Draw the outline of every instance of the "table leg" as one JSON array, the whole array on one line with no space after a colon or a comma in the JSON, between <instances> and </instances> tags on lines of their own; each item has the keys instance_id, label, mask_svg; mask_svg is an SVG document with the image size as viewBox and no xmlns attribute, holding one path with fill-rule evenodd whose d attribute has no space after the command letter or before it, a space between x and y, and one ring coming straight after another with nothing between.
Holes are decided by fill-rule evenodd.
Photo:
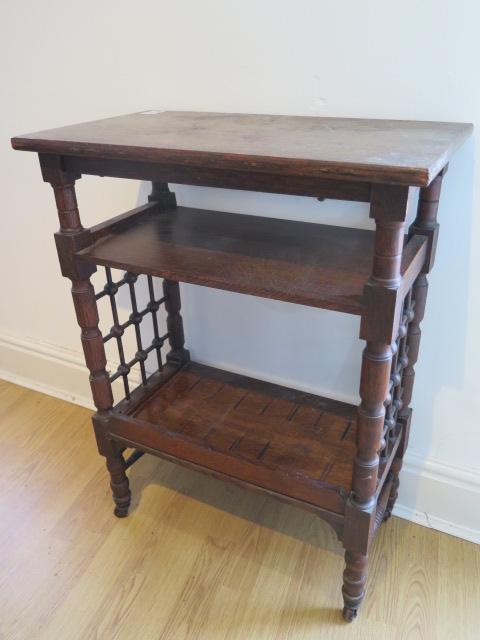
<instances>
[{"instance_id":1,"label":"table leg","mask_svg":"<svg viewBox=\"0 0 480 640\"><path fill-rule=\"evenodd\" d=\"M130 494L123 456L124 449L108 438L108 417L113 404L113 395L109 375L105 368L107 364L102 334L98 326L99 318L94 289L90 281L90 276L96 271L96 267L75 262L71 256L74 252L89 245L91 241L89 231L82 228L75 192L75 180L82 176L67 173L63 169L60 157L41 155L40 159L44 180L50 183L54 191L61 228L55 237L62 273L72 281L72 294L77 320L81 330L81 338L86 364L90 372L90 382L94 403L98 410L93 420L99 453L106 457L107 466L111 479L111 486L116 507L114 513L119 517L126 517L130 501Z\"/></svg>"}]
</instances>

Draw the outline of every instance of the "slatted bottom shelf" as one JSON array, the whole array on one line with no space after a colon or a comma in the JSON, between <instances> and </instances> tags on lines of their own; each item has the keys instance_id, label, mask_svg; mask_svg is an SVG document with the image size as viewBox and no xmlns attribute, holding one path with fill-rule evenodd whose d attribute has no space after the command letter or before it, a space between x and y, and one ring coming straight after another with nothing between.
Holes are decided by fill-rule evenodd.
<instances>
[{"instance_id":1,"label":"slatted bottom shelf","mask_svg":"<svg viewBox=\"0 0 480 640\"><path fill-rule=\"evenodd\" d=\"M200 467L204 471L221 474L251 485L340 514L344 512L345 501L351 490L352 467L355 450L356 406L331 400L191 362L130 412L124 408L110 419L112 437Z\"/></svg>"}]
</instances>

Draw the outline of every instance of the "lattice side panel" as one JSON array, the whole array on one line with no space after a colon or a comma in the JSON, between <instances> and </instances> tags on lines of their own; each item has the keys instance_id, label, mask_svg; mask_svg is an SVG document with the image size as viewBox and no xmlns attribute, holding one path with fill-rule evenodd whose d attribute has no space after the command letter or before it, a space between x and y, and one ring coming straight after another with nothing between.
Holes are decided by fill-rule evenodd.
<instances>
[{"instance_id":1,"label":"lattice side panel","mask_svg":"<svg viewBox=\"0 0 480 640\"><path fill-rule=\"evenodd\" d=\"M96 300L108 299L113 320L113 324L108 332L103 332L103 341L107 350L112 341L116 342L116 355L109 349L109 364L116 361L115 366L116 370L110 375L116 402L120 401L118 386L114 384L117 380L121 379L123 383L123 395L128 401L134 387L138 384L147 385L149 375L157 370L163 371L163 364L161 350L169 335L168 331L160 335L158 312L166 300L165 296L156 297L155 293L154 280L152 276L141 276L131 272L125 272L121 278L115 281L112 276L112 268L105 267L106 283L101 291L96 294ZM131 327L133 328L135 353L133 358L128 358L126 354L128 343L125 331ZM142 294L147 295L148 302L143 310L139 310L137 286ZM151 319L149 332L141 330L142 321L149 315ZM128 302L130 312L126 320L122 322L120 317L121 313L125 314L125 306ZM119 305L117 298L122 287L128 292ZM139 286L139 278L146 279L146 291ZM101 313L101 323L103 319L103 313Z\"/></svg>"},{"instance_id":2,"label":"lattice side panel","mask_svg":"<svg viewBox=\"0 0 480 640\"><path fill-rule=\"evenodd\" d=\"M381 447L379 452L381 463L386 461L389 457L396 440L398 434L397 419L403 405L402 401L403 389L401 385L403 370L408 364L408 352L407 339L408 325L413 319L415 302L412 298L412 291L410 290L404 300L401 313L401 319L396 340L392 345L392 361L389 390L389 393L385 402L385 419Z\"/></svg>"}]
</instances>

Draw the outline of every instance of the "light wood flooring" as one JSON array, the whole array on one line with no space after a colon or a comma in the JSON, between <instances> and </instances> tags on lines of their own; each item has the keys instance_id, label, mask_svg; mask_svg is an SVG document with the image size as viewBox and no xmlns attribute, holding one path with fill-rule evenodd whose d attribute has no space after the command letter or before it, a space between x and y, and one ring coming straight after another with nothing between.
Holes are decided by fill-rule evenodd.
<instances>
[{"instance_id":1,"label":"light wood flooring","mask_svg":"<svg viewBox=\"0 0 480 640\"><path fill-rule=\"evenodd\" d=\"M1 640L180 639L204 640L385 639L480 640L480 546L393 518L382 527L372 550L366 596L358 618L350 626L342 621L341 575L343 570L343 549L328 525L309 514L145 455L129 472L133 499L129 518L115 519L104 461L97 454L88 410L0 380L1 499L0 504L0 636Z\"/></svg>"}]
</instances>

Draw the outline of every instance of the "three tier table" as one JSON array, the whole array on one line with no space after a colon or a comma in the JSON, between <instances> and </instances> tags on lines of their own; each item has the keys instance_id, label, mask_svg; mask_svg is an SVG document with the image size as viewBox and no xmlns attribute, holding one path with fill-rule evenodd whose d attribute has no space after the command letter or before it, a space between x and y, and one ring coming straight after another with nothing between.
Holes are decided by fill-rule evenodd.
<instances>
[{"instance_id":1,"label":"three tier table","mask_svg":"<svg viewBox=\"0 0 480 640\"><path fill-rule=\"evenodd\" d=\"M55 238L62 274L72 281L72 294L95 405L93 424L100 454L106 458L117 516L126 517L131 500L126 469L146 452L316 513L334 528L345 549L346 566L343 577L344 619L354 619L364 594L368 551L378 526L390 516L395 503L412 416L411 399L428 286L427 275L433 267L438 234L437 212L441 186L450 158L471 134L471 124L150 111L16 137L11 141L15 149L38 152L44 180L53 186L60 222ZM192 362L184 343L179 281L361 316L360 337L364 342L358 407ZM370 231L177 206L169 182L369 203L376 230ZM74 184L83 174L152 181L149 203L87 229L81 225ZM110 301L114 322L108 334L100 332L97 301L103 297ZM106 370L105 342L117 342L119 367L113 374ZM128 292L132 310L127 322L120 322L116 297L120 290ZM150 301L140 309L135 289L138 278L146 278ZM106 287L96 292L89 279L100 264L106 270ZM122 339L126 330L135 333L136 353L127 355ZM123 380L124 399L114 405L112 381ZM413 199L418 199L415 222L406 228L406 215ZM140 330L141 321L150 323L153 339L147 346ZM151 353L156 359L156 372L148 376L145 362ZM163 278L163 294L156 294L154 278ZM157 312L163 305L167 324L162 328ZM132 368L140 372L140 383L132 384Z\"/></svg>"}]
</instances>

